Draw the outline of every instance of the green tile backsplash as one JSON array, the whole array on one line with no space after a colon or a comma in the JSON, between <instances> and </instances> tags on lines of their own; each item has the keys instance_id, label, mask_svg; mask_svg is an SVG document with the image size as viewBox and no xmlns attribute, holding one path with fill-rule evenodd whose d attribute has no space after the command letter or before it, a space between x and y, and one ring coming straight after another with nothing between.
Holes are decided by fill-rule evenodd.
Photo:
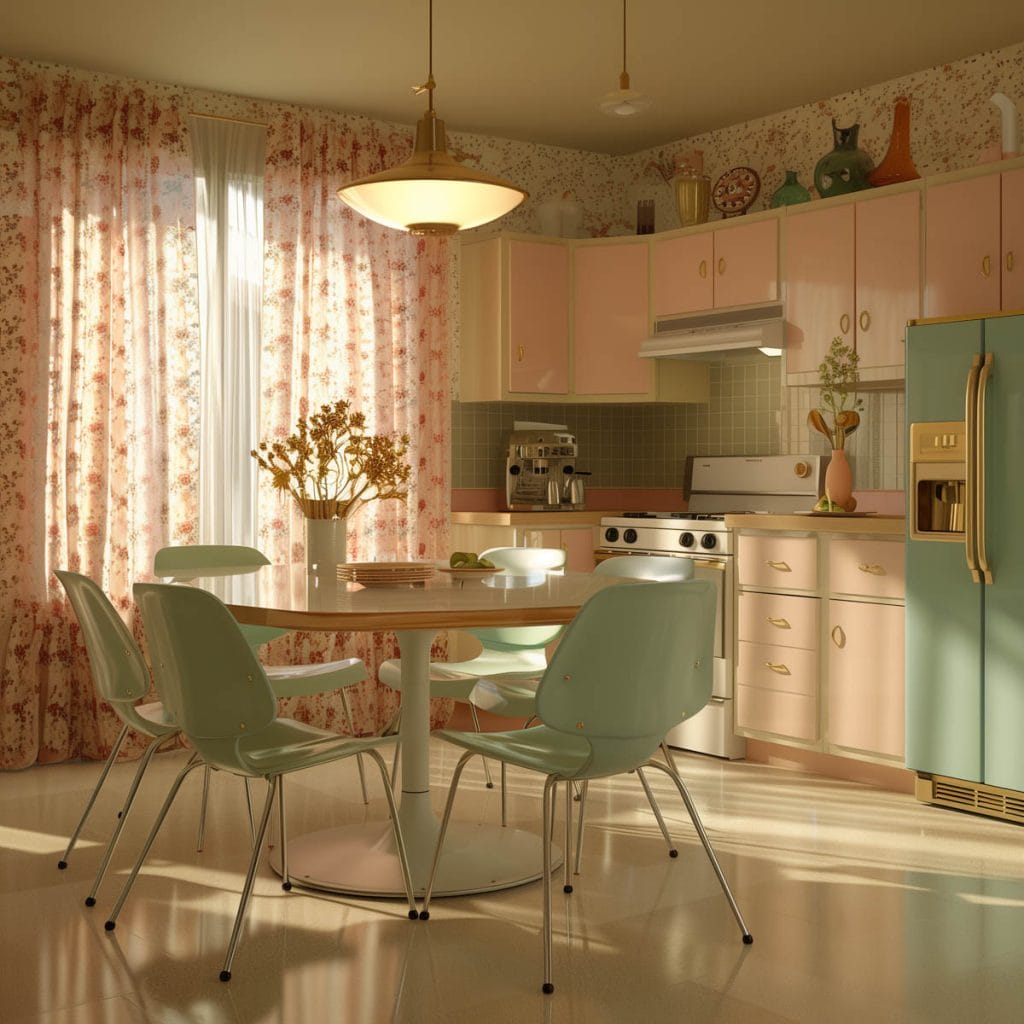
<instances>
[{"instance_id":1,"label":"green tile backsplash","mask_svg":"<svg viewBox=\"0 0 1024 1024\"><path fill-rule=\"evenodd\" d=\"M694 404L452 403L453 486L457 488L504 487L504 462L508 438L514 419L564 424L575 434L580 450L577 468L591 471L590 487L681 487L686 455L729 455L827 452L826 440L806 426L807 411L819 401L817 388L785 388L781 381L781 359L743 354L711 365L709 402ZM847 441L858 489L903 489L903 392L892 391L865 392L861 426Z\"/></svg>"}]
</instances>

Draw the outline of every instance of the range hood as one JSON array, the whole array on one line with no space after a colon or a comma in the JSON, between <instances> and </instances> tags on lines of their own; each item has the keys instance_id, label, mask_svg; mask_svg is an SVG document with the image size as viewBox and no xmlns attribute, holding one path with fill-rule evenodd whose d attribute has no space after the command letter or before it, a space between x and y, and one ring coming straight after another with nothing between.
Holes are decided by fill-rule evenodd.
<instances>
[{"instance_id":1,"label":"range hood","mask_svg":"<svg viewBox=\"0 0 1024 1024\"><path fill-rule=\"evenodd\" d=\"M754 349L769 350L766 354L779 355L783 346L783 307L781 303L765 304L659 317L655 320L653 336L641 343L639 356L649 358L698 358L709 359L725 353Z\"/></svg>"}]
</instances>

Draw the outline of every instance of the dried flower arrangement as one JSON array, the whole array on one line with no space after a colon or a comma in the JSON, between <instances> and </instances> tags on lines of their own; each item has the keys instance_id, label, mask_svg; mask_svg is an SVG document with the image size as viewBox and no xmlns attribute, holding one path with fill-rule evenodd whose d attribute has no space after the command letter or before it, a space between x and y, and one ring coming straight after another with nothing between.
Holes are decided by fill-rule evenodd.
<instances>
[{"instance_id":1,"label":"dried flower arrangement","mask_svg":"<svg viewBox=\"0 0 1024 1024\"><path fill-rule=\"evenodd\" d=\"M837 335L833 340L824 361L819 365L820 399L823 409L811 409L808 415L808 424L828 438L833 451L845 449L845 438L856 430L860 422L859 409L863 408L863 400L856 395L856 388L859 382L859 355ZM832 422L830 426L825 413L831 414Z\"/></svg>"},{"instance_id":2,"label":"dried flower arrangement","mask_svg":"<svg viewBox=\"0 0 1024 1024\"><path fill-rule=\"evenodd\" d=\"M307 518L347 518L364 504L374 500L406 499L411 467L404 461L410 441L408 435L394 436L365 433L365 415L350 410L349 402L338 400L332 405L323 405L320 410L298 420L296 432L283 441L262 442L250 453L260 467L271 473L273 488L291 493Z\"/></svg>"}]
</instances>

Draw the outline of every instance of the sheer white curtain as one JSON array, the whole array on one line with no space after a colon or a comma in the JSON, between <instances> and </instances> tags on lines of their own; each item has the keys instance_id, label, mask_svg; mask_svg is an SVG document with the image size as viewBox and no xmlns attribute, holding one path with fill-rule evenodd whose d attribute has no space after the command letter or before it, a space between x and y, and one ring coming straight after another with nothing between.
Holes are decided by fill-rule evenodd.
<instances>
[{"instance_id":1,"label":"sheer white curtain","mask_svg":"<svg viewBox=\"0 0 1024 1024\"><path fill-rule=\"evenodd\" d=\"M189 118L195 173L200 325L202 343L198 539L201 543L256 545L258 529L256 465L249 453L257 444L263 265L263 191L266 127L194 115Z\"/></svg>"}]
</instances>

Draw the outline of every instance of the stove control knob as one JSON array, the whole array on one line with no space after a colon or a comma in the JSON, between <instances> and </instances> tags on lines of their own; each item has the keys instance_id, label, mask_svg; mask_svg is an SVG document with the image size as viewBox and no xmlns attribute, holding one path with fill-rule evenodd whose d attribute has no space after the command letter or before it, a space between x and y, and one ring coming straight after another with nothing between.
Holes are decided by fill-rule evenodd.
<instances>
[{"instance_id":1,"label":"stove control knob","mask_svg":"<svg viewBox=\"0 0 1024 1024\"><path fill-rule=\"evenodd\" d=\"M614 542L618 540L619 536L619 532L617 528L612 527L605 529L604 538L607 542Z\"/></svg>"},{"instance_id":2,"label":"stove control knob","mask_svg":"<svg viewBox=\"0 0 1024 1024\"><path fill-rule=\"evenodd\" d=\"M810 476L812 469L811 465L807 462L803 461L798 461L794 466L794 474L799 478L804 479Z\"/></svg>"},{"instance_id":3,"label":"stove control knob","mask_svg":"<svg viewBox=\"0 0 1024 1024\"><path fill-rule=\"evenodd\" d=\"M700 542L702 548L706 550L711 550L715 548L717 544L717 538L715 534L707 533L702 535Z\"/></svg>"},{"instance_id":4,"label":"stove control knob","mask_svg":"<svg viewBox=\"0 0 1024 1024\"><path fill-rule=\"evenodd\" d=\"M687 548L691 548L694 546L695 540L693 533L689 532L685 532L680 534L678 543L682 547Z\"/></svg>"},{"instance_id":5,"label":"stove control knob","mask_svg":"<svg viewBox=\"0 0 1024 1024\"><path fill-rule=\"evenodd\" d=\"M636 530L632 529L626 529L623 534L623 540L627 543L631 544L636 542L638 538Z\"/></svg>"}]
</instances>

